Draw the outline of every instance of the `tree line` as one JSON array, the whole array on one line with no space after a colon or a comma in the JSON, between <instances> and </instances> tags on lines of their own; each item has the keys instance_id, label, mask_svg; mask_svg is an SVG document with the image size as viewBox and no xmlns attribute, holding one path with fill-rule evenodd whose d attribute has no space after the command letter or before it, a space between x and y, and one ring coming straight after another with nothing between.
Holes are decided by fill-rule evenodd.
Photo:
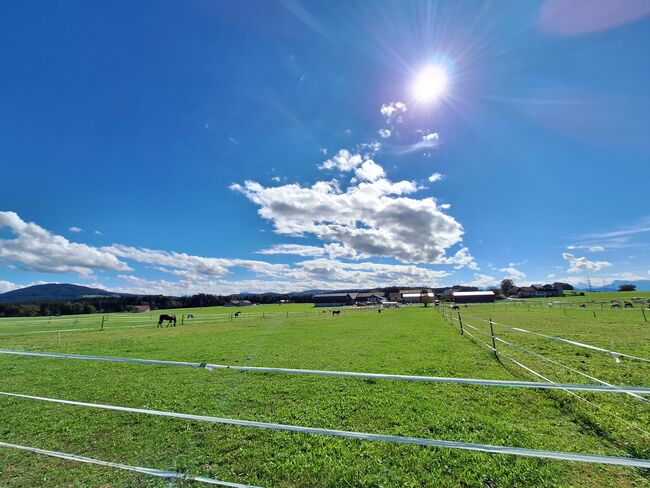
<instances>
[{"instance_id":1,"label":"tree line","mask_svg":"<svg viewBox=\"0 0 650 488\"><path fill-rule=\"evenodd\" d=\"M161 309L208 307L215 306L222 306L232 300L247 300L259 304L270 304L277 303L281 300L288 300L299 303L309 303L313 301L313 295L281 295L271 294L231 295L227 296L207 294L198 294L184 297L172 297L159 295L143 296L122 296L86 297L74 300L62 301L40 301L6 304L0 304L0 317L21 317L44 316L73 315L100 313L131 312L135 310L137 306L149 306L152 310Z\"/></svg>"}]
</instances>

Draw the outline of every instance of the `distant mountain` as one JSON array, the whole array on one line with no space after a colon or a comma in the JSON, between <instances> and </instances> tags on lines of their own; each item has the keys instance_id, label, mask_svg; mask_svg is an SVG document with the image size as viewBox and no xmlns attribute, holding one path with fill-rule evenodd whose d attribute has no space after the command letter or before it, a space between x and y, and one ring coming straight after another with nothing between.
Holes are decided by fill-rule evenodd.
<instances>
[{"instance_id":1,"label":"distant mountain","mask_svg":"<svg viewBox=\"0 0 650 488\"><path fill-rule=\"evenodd\" d=\"M615 280L607 284L604 283L599 286L592 281L591 291L606 292L618 291L618 287L623 284L631 284L636 286L638 291L650 291L650 280ZM590 291L589 283L585 282L574 284L574 289L581 291Z\"/></svg>"},{"instance_id":2,"label":"distant mountain","mask_svg":"<svg viewBox=\"0 0 650 488\"><path fill-rule=\"evenodd\" d=\"M101 289L71 284L41 284L10 291L0 295L0 303L15 303L37 301L58 301L75 300L87 296L126 296L126 294L115 293Z\"/></svg>"},{"instance_id":3,"label":"distant mountain","mask_svg":"<svg viewBox=\"0 0 650 488\"><path fill-rule=\"evenodd\" d=\"M592 281L592 291L618 291L618 288L620 285L627 284L635 285L637 291L650 291L650 280L616 280L608 284L598 287L593 285ZM575 288L585 291L590 290L587 284L583 284Z\"/></svg>"}]
</instances>

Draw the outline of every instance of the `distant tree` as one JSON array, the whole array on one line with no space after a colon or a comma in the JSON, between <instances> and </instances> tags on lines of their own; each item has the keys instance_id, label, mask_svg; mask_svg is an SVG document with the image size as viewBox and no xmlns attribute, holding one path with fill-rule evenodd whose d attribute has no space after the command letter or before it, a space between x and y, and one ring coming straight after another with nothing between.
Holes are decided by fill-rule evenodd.
<instances>
[{"instance_id":1,"label":"distant tree","mask_svg":"<svg viewBox=\"0 0 650 488\"><path fill-rule=\"evenodd\" d=\"M502 291L500 288L495 287L493 288L489 288L488 291L492 291L497 299L501 299L503 298Z\"/></svg>"},{"instance_id":2,"label":"distant tree","mask_svg":"<svg viewBox=\"0 0 650 488\"><path fill-rule=\"evenodd\" d=\"M636 291L636 285L630 284L621 284L620 286L619 284L618 291L621 292L625 292Z\"/></svg>"},{"instance_id":3,"label":"distant tree","mask_svg":"<svg viewBox=\"0 0 650 488\"><path fill-rule=\"evenodd\" d=\"M429 294L428 290L424 289L421 291L420 298L420 303L423 303L426 308L429 304L433 302L433 297L429 295Z\"/></svg>"},{"instance_id":4,"label":"distant tree","mask_svg":"<svg viewBox=\"0 0 650 488\"><path fill-rule=\"evenodd\" d=\"M503 295L507 297L510 296L512 290L516 287L512 279L503 279L500 285Z\"/></svg>"}]
</instances>

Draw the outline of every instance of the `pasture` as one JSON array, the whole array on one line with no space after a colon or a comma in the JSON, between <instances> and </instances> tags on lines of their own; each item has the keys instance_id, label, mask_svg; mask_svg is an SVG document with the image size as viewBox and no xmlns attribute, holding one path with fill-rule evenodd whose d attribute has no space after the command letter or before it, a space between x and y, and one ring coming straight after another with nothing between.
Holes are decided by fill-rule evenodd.
<instances>
[{"instance_id":1,"label":"pasture","mask_svg":"<svg viewBox=\"0 0 650 488\"><path fill-rule=\"evenodd\" d=\"M479 340L490 344L489 318L496 337L569 367L571 371L500 342L496 349L553 382L599 384L579 373L616 385L650 386L650 364L591 350L509 329L509 325L650 359L650 328L638 310L604 311L594 319L591 310L496 305L470 306L454 311L417 306L388 310L344 309L340 317L302 303L238 309L219 307L176 311L179 327L156 329L157 313L0 320L0 348L7 349L267 367L542 382L537 376L460 332L459 321ZM644 400L622 393L583 392L321 376L60 359L0 354L0 391L75 401L301 426L525 448L649 459L650 455L650 409ZM647 469L582 463L264 429L52 403L26 398L0 396L1 441L86 456L91 458L263 486L650 486ZM0 447L0 486L169 486L169 481L109 468L82 464ZM195 319L180 320L183 313L194 313ZM194 483L179 480L178 487Z\"/></svg>"}]
</instances>

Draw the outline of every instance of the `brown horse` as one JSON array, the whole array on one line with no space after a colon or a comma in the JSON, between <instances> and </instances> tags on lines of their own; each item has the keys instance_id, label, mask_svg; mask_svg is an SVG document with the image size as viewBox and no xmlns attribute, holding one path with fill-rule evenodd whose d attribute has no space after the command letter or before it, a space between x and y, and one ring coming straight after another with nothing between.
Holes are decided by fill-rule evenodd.
<instances>
[{"instance_id":1,"label":"brown horse","mask_svg":"<svg viewBox=\"0 0 650 488\"><path fill-rule=\"evenodd\" d=\"M172 326L173 327L177 326L176 325L176 316L172 314L161 314L159 317L159 322L158 320L157 328L162 326L162 325L164 321L168 321L167 326L168 327Z\"/></svg>"}]
</instances>

